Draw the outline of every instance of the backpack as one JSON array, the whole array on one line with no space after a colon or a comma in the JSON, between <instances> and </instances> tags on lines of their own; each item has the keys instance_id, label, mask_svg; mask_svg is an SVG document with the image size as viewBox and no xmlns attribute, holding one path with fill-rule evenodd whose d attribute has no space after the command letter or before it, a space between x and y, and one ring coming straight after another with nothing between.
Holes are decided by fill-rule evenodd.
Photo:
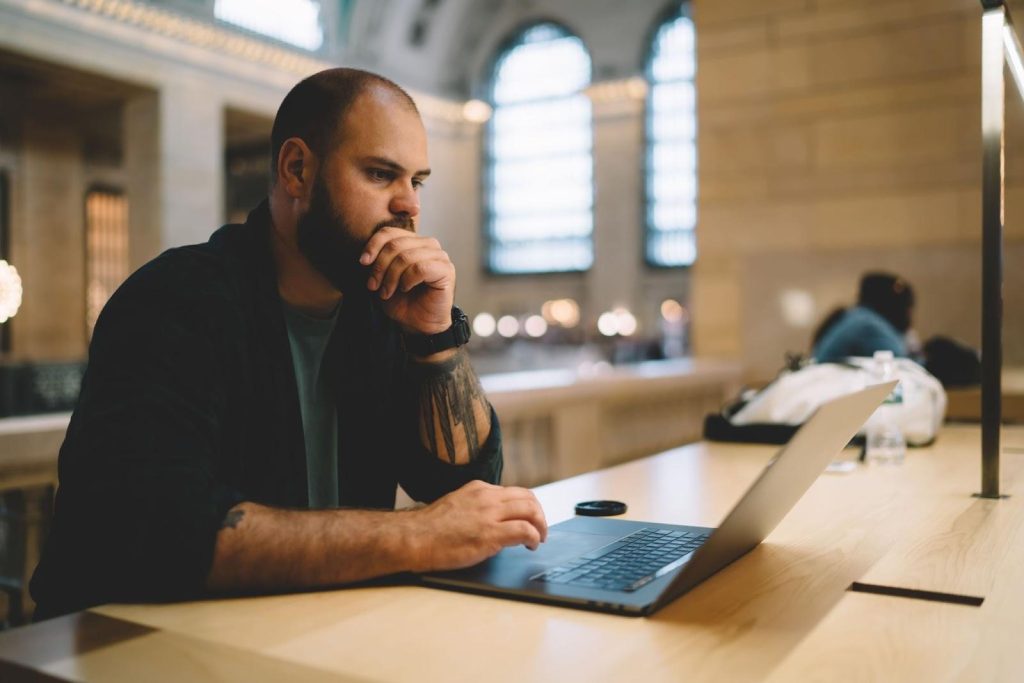
<instances>
[{"instance_id":1,"label":"backpack","mask_svg":"<svg viewBox=\"0 0 1024 683\"><path fill-rule=\"evenodd\" d=\"M811 363L794 370L785 370L770 384L758 392L746 394L717 414L709 415L705 420L704 438L708 440L784 444L822 403L874 383L871 373L873 358L850 358L844 363ZM900 427L909 446L924 446L933 442L945 417L946 395L941 383L916 362L908 359L896 359L896 372L903 389L903 402L900 408ZM877 417L873 413L858 434L862 439L868 426Z\"/></svg>"}]
</instances>

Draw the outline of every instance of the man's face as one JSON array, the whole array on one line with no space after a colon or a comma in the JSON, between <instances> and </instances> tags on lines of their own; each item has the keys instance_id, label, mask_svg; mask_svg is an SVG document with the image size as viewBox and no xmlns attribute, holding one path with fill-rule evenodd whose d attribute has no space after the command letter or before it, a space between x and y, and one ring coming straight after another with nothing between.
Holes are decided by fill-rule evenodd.
<instances>
[{"instance_id":1,"label":"man's face","mask_svg":"<svg viewBox=\"0 0 1024 683\"><path fill-rule=\"evenodd\" d=\"M357 263L363 247L373 234L384 227L397 227L413 231L419 212L419 187L429 173L425 131L418 115L390 91L376 88L359 96L350 108L343 122L340 140L327 156L318 170L311 192L308 210L298 219L297 240L299 248L312 265L339 291L352 291L366 287L369 269Z\"/></svg>"}]
</instances>

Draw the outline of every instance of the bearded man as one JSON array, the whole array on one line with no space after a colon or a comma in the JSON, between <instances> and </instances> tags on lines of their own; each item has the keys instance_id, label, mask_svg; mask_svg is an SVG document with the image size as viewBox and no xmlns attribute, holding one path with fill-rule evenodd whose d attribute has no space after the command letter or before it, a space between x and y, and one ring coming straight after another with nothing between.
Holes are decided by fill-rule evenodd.
<instances>
[{"instance_id":1,"label":"bearded man","mask_svg":"<svg viewBox=\"0 0 1024 683\"><path fill-rule=\"evenodd\" d=\"M513 544L535 548L547 535L544 513L529 490L498 486L502 464L499 424L461 345L469 339L466 317L454 304L456 270L437 240L419 235L419 190L430 173L425 130L413 100L398 85L378 75L351 69L330 69L303 80L284 98L273 125L271 186L268 198L251 212L245 224L222 226L208 242L169 250L134 273L110 299L95 327L83 388L59 456L60 479L53 526L31 586L39 618L51 617L111 601L185 600L226 592L294 590L334 586L399 572L458 568L474 564ZM427 506L407 511L394 511L396 485Z\"/></svg>"}]
</instances>

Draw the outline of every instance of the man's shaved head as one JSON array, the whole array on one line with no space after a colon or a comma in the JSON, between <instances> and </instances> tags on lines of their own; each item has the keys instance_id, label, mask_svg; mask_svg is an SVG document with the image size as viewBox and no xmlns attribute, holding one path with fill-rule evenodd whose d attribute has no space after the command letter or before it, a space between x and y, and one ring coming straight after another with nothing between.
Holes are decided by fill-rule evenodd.
<instances>
[{"instance_id":1,"label":"man's shaved head","mask_svg":"<svg viewBox=\"0 0 1024 683\"><path fill-rule=\"evenodd\" d=\"M415 103L409 94L397 84L384 77L370 72L349 68L333 68L313 74L294 86L281 103L274 121L271 138L271 184L276 183L278 158L284 142L293 137L302 139L314 154L322 160L341 139L341 123L352 104L361 94L375 87L381 87L392 92L413 111L419 113Z\"/></svg>"}]
</instances>

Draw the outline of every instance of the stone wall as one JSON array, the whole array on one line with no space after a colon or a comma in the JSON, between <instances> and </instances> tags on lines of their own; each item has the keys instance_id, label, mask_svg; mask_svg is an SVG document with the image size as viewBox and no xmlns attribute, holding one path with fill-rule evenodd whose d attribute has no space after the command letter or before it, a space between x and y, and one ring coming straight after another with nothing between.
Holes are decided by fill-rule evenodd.
<instances>
[{"instance_id":1,"label":"stone wall","mask_svg":"<svg viewBox=\"0 0 1024 683\"><path fill-rule=\"evenodd\" d=\"M769 378L781 365L783 351L805 349L814 325L834 306L852 301L859 273L879 266L907 275L918 292L917 326L922 334L947 333L973 344L980 343L980 4L975 0L842 1L838 0L731 0L727 2L696 2L694 12L698 35L698 87L700 176L699 255L693 282L694 342L698 355L742 358L750 377ZM1007 229L1008 254L1019 253L1024 233L1024 178L1024 118L1020 98L1008 90ZM1024 323L1013 260L1007 256L1006 362L1024 363ZM787 322L783 301L794 294L812 306Z\"/></svg>"}]
</instances>

